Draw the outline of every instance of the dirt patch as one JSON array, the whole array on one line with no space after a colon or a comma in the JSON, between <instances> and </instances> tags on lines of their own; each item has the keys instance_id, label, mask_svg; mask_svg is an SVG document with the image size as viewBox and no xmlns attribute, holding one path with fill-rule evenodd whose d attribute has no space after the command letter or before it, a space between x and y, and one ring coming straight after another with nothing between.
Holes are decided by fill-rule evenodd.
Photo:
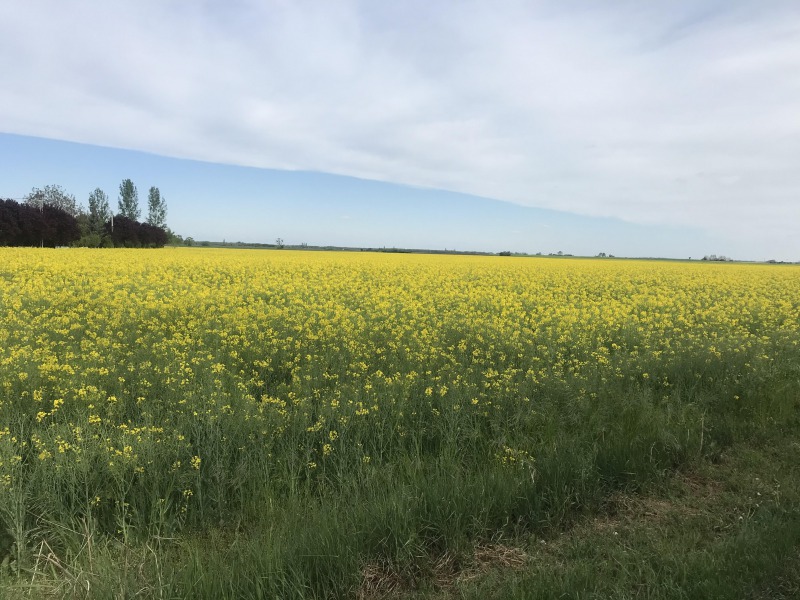
<instances>
[{"instance_id":1,"label":"dirt patch","mask_svg":"<svg viewBox=\"0 0 800 600\"><path fill-rule=\"evenodd\" d=\"M408 587L408 583L390 565L384 564L372 563L366 565L361 571L362 579L361 584L358 589L356 596L357 600L369 600L394 597Z\"/></svg>"},{"instance_id":2,"label":"dirt patch","mask_svg":"<svg viewBox=\"0 0 800 600\"><path fill-rule=\"evenodd\" d=\"M477 579L494 570L520 570L528 563L528 554L520 548L497 543L476 546L469 558L460 557L450 554L440 555L430 560L430 578L426 578L432 586L441 591L445 591L460 583ZM359 600L375 600L379 598L398 598L416 589L413 581L394 570L391 565L372 563L362 568L362 581L356 595Z\"/></svg>"},{"instance_id":3,"label":"dirt patch","mask_svg":"<svg viewBox=\"0 0 800 600\"><path fill-rule=\"evenodd\" d=\"M520 548L501 544L479 545L474 550L470 567L456 575L456 581L467 581L481 576L492 570L499 569L508 569L517 570L522 568L528 563L528 554Z\"/></svg>"},{"instance_id":4,"label":"dirt patch","mask_svg":"<svg viewBox=\"0 0 800 600\"><path fill-rule=\"evenodd\" d=\"M698 474L689 472L679 474L677 481L685 488L688 495L705 501L712 500L718 497L723 492L723 483Z\"/></svg>"}]
</instances>

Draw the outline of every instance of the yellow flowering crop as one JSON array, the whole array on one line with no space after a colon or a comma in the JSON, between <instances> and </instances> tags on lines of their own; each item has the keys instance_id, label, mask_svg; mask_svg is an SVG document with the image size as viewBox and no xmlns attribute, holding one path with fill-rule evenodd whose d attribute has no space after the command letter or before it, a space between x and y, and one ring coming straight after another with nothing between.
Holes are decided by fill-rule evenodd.
<instances>
[{"instance_id":1,"label":"yellow flowering crop","mask_svg":"<svg viewBox=\"0 0 800 600\"><path fill-rule=\"evenodd\" d=\"M154 494L165 506L222 502L208 487L244 485L243 464L264 481L323 477L328 467L373 469L401 453L436 448L444 434L470 448L484 442L488 461L537 465L535 432L547 426L538 408L545 397L592 406L613 384L646 390L653 402L692 393L712 383L724 387L733 406L748 395L747 385L768 378L778 356L796 351L800 335L800 267L784 266L631 261L200 249L126 250L48 250L2 248L0 258L0 489L10 489L23 476L63 482L61 490L79 480L92 511L123 510L120 493L136 508L131 489Z\"/></svg>"}]
</instances>

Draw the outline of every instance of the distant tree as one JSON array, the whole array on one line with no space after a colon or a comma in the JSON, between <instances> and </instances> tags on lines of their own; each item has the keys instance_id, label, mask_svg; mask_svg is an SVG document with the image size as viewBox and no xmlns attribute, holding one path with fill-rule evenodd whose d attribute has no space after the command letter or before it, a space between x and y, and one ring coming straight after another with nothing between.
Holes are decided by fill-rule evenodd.
<instances>
[{"instance_id":1,"label":"distant tree","mask_svg":"<svg viewBox=\"0 0 800 600\"><path fill-rule=\"evenodd\" d=\"M44 203L38 207L33 203L20 204L12 200L0 201L0 245L17 246L47 246L51 247L67 245L80 238L80 231L76 218L61 208Z\"/></svg>"},{"instance_id":2,"label":"distant tree","mask_svg":"<svg viewBox=\"0 0 800 600\"><path fill-rule=\"evenodd\" d=\"M166 201L161 195L159 189L156 187L151 187L148 196L148 213L147 224L164 229L166 228L166 216L167 212Z\"/></svg>"},{"instance_id":3,"label":"distant tree","mask_svg":"<svg viewBox=\"0 0 800 600\"><path fill-rule=\"evenodd\" d=\"M66 246L78 240L81 236L81 232L76 217L65 210L45 203L43 213L45 225L44 236L44 244L50 246Z\"/></svg>"},{"instance_id":4,"label":"distant tree","mask_svg":"<svg viewBox=\"0 0 800 600\"><path fill-rule=\"evenodd\" d=\"M167 244L172 245L184 245L184 240L182 236L174 232L170 228L166 227L165 230L167 234L168 238Z\"/></svg>"},{"instance_id":5,"label":"distant tree","mask_svg":"<svg viewBox=\"0 0 800 600\"><path fill-rule=\"evenodd\" d=\"M101 188L96 188L89 196L89 222L92 232L97 233L102 232L105 224L111 217L111 207L108 202L108 196Z\"/></svg>"},{"instance_id":6,"label":"distant tree","mask_svg":"<svg viewBox=\"0 0 800 600\"><path fill-rule=\"evenodd\" d=\"M0 200L0 246L10 246L25 245L21 243L22 237L22 231L20 219L20 210L21 206L15 200Z\"/></svg>"},{"instance_id":7,"label":"distant tree","mask_svg":"<svg viewBox=\"0 0 800 600\"><path fill-rule=\"evenodd\" d=\"M140 247L139 232L138 222L133 219L119 214L106 224L105 234L111 239L115 247Z\"/></svg>"},{"instance_id":8,"label":"distant tree","mask_svg":"<svg viewBox=\"0 0 800 600\"><path fill-rule=\"evenodd\" d=\"M704 256L701 260L706 261L710 261L725 262L732 261L732 259L725 256L724 255L718 256L714 254Z\"/></svg>"},{"instance_id":9,"label":"distant tree","mask_svg":"<svg viewBox=\"0 0 800 600\"><path fill-rule=\"evenodd\" d=\"M82 211L76 219L78 224L81 236L80 239L73 244L80 247L95 247L99 246L100 240L100 236L91 232L90 225L90 221L88 213Z\"/></svg>"},{"instance_id":10,"label":"distant tree","mask_svg":"<svg viewBox=\"0 0 800 600\"><path fill-rule=\"evenodd\" d=\"M284 247L284 240L280 237L276 239L276 245L279 249L283 249Z\"/></svg>"},{"instance_id":11,"label":"distant tree","mask_svg":"<svg viewBox=\"0 0 800 600\"><path fill-rule=\"evenodd\" d=\"M93 234L102 234L104 230L104 226L111 216L111 212L108 197L102 189L96 188L90 195L88 200L89 216L89 231Z\"/></svg>"},{"instance_id":12,"label":"distant tree","mask_svg":"<svg viewBox=\"0 0 800 600\"><path fill-rule=\"evenodd\" d=\"M139 235L142 247L159 248L163 248L169 239L168 234L163 228L152 225L148 223L142 223L140 226L140 231Z\"/></svg>"},{"instance_id":13,"label":"distant tree","mask_svg":"<svg viewBox=\"0 0 800 600\"><path fill-rule=\"evenodd\" d=\"M17 245L30 246L45 246L45 238L48 238L48 247L49 245L49 229L45 221L44 214L44 208L39 209L32 206L28 206L22 205L19 210L20 237Z\"/></svg>"},{"instance_id":14,"label":"distant tree","mask_svg":"<svg viewBox=\"0 0 800 600\"><path fill-rule=\"evenodd\" d=\"M80 212L75 197L67 192L60 185L46 185L43 189L35 188L25 197L25 203L41 210L43 206L49 206L60 209L74 217L78 216Z\"/></svg>"},{"instance_id":15,"label":"distant tree","mask_svg":"<svg viewBox=\"0 0 800 600\"><path fill-rule=\"evenodd\" d=\"M163 247L166 243L168 239L167 233L164 229L145 223L140 223L130 218L119 215L113 219L113 229L110 221L106 223L105 234L111 241L115 247L128 247L132 248L149 247Z\"/></svg>"},{"instance_id":16,"label":"distant tree","mask_svg":"<svg viewBox=\"0 0 800 600\"><path fill-rule=\"evenodd\" d=\"M141 213L139 206L138 192L136 187L130 179L124 179L120 185L118 201L118 207L119 215L134 221L138 221Z\"/></svg>"}]
</instances>

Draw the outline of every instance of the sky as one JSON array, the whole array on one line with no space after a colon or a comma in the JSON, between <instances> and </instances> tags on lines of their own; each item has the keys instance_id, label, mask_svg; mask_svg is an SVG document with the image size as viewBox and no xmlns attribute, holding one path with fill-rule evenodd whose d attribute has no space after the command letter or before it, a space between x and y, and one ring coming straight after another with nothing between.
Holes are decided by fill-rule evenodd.
<instances>
[{"instance_id":1,"label":"sky","mask_svg":"<svg viewBox=\"0 0 800 600\"><path fill-rule=\"evenodd\" d=\"M420 1L403 2L271 0L74 0L10 0L0 4L0 197L20 197L36 186L59 183L83 201L94 187L102 187L115 202L120 179L132 177L144 200L148 186L157 185L169 204L168 222L176 232L202 239L370 246L402 246L475 250L688 257L714 253L745 259L800 260L800 4L794 0L680 0L641 3L632 0Z\"/></svg>"}]
</instances>

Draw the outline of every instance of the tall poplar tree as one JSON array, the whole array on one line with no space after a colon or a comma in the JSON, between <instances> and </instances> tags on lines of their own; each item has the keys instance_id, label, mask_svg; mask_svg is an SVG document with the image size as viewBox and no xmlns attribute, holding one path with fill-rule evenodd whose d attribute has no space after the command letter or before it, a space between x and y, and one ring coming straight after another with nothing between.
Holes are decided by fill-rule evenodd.
<instances>
[{"instance_id":1,"label":"tall poplar tree","mask_svg":"<svg viewBox=\"0 0 800 600\"><path fill-rule=\"evenodd\" d=\"M161 195L159 189L156 187L151 187L148 196L148 214L147 223L156 227L166 229L166 216L167 212L166 201Z\"/></svg>"},{"instance_id":2,"label":"tall poplar tree","mask_svg":"<svg viewBox=\"0 0 800 600\"><path fill-rule=\"evenodd\" d=\"M119 192L118 205L119 215L135 221L139 220L141 213L138 202L138 192L136 187L130 179L124 179L120 185Z\"/></svg>"},{"instance_id":3,"label":"tall poplar tree","mask_svg":"<svg viewBox=\"0 0 800 600\"><path fill-rule=\"evenodd\" d=\"M104 191L97 187L90 195L88 200L89 216L89 226L91 233L103 234L105 222L110 218L111 212L108 197Z\"/></svg>"}]
</instances>

